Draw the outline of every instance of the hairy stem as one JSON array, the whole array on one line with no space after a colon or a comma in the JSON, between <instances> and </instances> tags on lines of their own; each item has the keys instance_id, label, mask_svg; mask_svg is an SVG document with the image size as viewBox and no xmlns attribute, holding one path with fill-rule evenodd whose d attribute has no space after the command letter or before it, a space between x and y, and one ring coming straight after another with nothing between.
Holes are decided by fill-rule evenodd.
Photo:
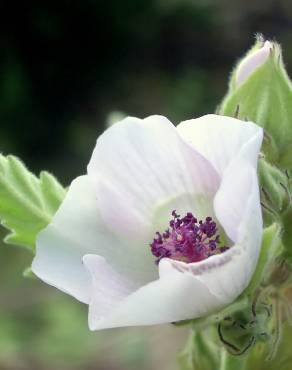
<instances>
[{"instance_id":1,"label":"hairy stem","mask_svg":"<svg viewBox=\"0 0 292 370\"><path fill-rule=\"evenodd\" d=\"M221 356L220 366L219 370L242 370L246 369L247 360L247 356L235 356L230 354L224 349L222 349Z\"/></svg>"}]
</instances>

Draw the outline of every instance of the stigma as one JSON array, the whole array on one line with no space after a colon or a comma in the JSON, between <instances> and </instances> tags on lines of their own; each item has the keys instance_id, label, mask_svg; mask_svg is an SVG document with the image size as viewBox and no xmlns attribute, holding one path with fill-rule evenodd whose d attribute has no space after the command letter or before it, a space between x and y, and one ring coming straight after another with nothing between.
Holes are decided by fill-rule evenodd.
<instances>
[{"instance_id":1,"label":"stigma","mask_svg":"<svg viewBox=\"0 0 292 370\"><path fill-rule=\"evenodd\" d=\"M156 232L156 236L150 245L152 254L156 257L157 265L162 258L169 258L189 263L198 262L208 258L213 255L222 253L230 248L222 245L220 239L216 222L210 217L206 217L205 220L197 220L190 211L183 217L177 214L175 210L172 213L172 218L169 223L169 227L164 233Z\"/></svg>"}]
</instances>

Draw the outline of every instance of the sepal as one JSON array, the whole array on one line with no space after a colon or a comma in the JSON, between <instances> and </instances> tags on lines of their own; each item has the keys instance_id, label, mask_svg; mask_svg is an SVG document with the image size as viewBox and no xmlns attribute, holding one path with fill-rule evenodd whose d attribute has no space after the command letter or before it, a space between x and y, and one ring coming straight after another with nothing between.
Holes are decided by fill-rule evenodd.
<instances>
[{"instance_id":1,"label":"sepal","mask_svg":"<svg viewBox=\"0 0 292 370\"><path fill-rule=\"evenodd\" d=\"M215 338L214 338L216 333L214 332L213 328L209 328L204 331L197 331L194 329L192 329L188 340L186 346L180 354L178 358L179 364L181 370L215 370L219 361L220 349L217 345ZM209 340L212 338L213 336L213 340Z\"/></svg>"},{"instance_id":2,"label":"sepal","mask_svg":"<svg viewBox=\"0 0 292 370\"><path fill-rule=\"evenodd\" d=\"M220 115L235 116L241 119L252 121L263 127L266 133L266 137L269 143L263 146L265 157L270 162L275 163L282 168L292 168L292 124L291 120L292 114L292 85L284 66L282 58L282 53L280 45L274 42L269 42L269 52L260 64L256 64L241 84L236 83L238 74L240 68L253 54L258 52L265 45L262 38L258 38L255 44L249 53L238 64L232 73L229 86L229 90L218 111Z\"/></svg>"},{"instance_id":3,"label":"sepal","mask_svg":"<svg viewBox=\"0 0 292 370\"><path fill-rule=\"evenodd\" d=\"M274 222L279 222L281 218L281 215L285 214L291 205L291 182L287 174L277 167L267 162L265 158L261 158L258 164L258 168L259 180L261 188L261 200L264 217L264 221L266 226Z\"/></svg>"}]
</instances>

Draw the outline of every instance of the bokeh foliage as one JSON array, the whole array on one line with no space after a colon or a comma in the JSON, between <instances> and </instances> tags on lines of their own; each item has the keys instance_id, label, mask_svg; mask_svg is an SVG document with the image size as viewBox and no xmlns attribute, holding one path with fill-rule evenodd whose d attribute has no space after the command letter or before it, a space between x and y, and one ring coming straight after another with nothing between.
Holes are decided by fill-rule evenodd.
<instances>
[{"instance_id":1,"label":"bokeh foliage","mask_svg":"<svg viewBox=\"0 0 292 370\"><path fill-rule=\"evenodd\" d=\"M55 174L65 186L76 176L84 172L96 138L104 129L108 114L115 110L142 117L153 113L166 115L175 122L214 111L225 93L229 72L235 61L252 43L254 33L260 32L281 42L283 46L287 65L292 66L291 4L284 0L253 1L209 0L111 0L102 2L93 0L75 1L69 0L45 1L5 2L0 3L0 152L18 155L36 174L44 168ZM124 369L176 369L175 350L184 340L184 329L159 328L122 330L92 333L87 330L86 308L71 299L36 280L23 279L22 272L32 258L25 251L6 245L0 247L0 369Z\"/></svg>"}]
</instances>

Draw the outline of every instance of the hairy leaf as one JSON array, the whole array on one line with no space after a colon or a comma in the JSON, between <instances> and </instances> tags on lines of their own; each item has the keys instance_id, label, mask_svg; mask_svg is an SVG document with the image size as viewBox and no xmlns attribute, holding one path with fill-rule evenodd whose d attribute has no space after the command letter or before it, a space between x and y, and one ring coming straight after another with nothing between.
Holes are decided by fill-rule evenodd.
<instances>
[{"instance_id":1,"label":"hairy leaf","mask_svg":"<svg viewBox=\"0 0 292 370\"><path fill-rule=\"evenodd\" d=\"M66 191L54 177L47 172L41 172L39 178L32 174L19 159L11 155L6 156L0 155L0 217L2 225L11 232L3 239L7 243L26 247L33 251L35 247L35 242L37 234L49 223L57 210L65 195Z\"/></svg>"}]
</instances>

